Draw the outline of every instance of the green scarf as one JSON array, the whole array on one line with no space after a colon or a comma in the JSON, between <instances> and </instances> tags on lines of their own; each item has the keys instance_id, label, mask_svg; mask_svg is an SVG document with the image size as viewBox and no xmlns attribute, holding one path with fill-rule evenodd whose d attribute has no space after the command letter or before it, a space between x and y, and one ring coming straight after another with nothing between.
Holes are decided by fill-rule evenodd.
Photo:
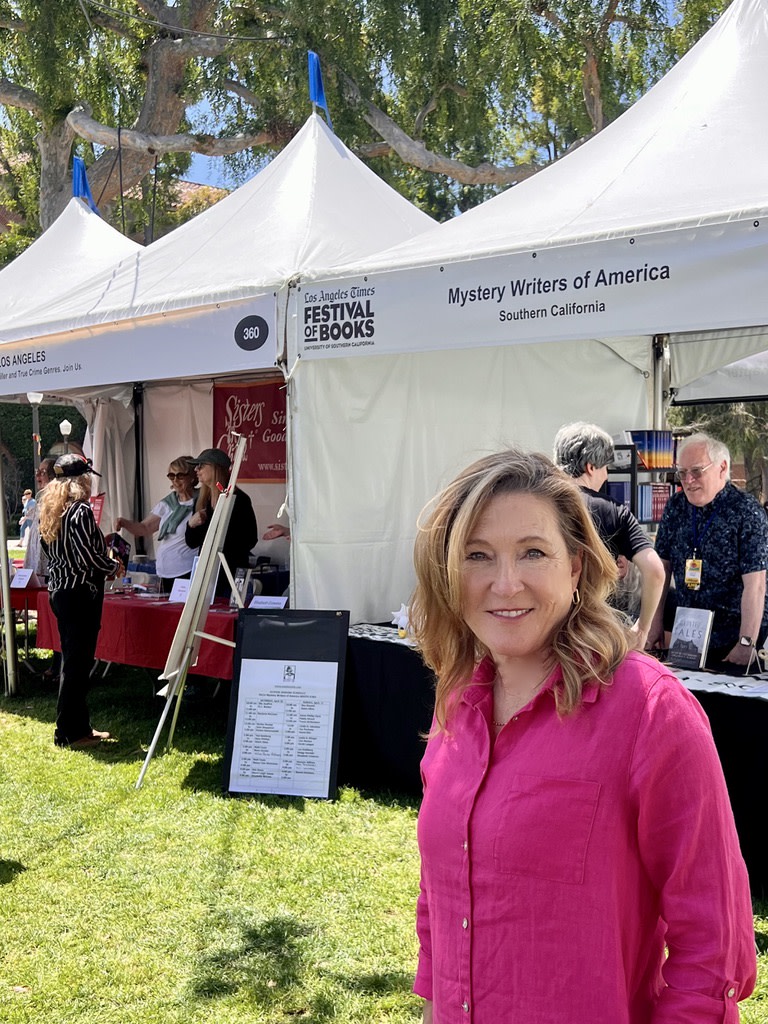
<instances>
[{"instance_id":1,"label":"green scarf","mask_svg":"<svg viewBox=\"0 0 768 1024\"><path fill-rule=\"evenodd\" d=\"M193 506L185 505L180 502L176 492L172 492L162 499L171 509L171 513L164 521L161 525L158 534L158 541L163 540L167 535L175 533L177 527L193 512Z\"/></svg>"}]
</instances>

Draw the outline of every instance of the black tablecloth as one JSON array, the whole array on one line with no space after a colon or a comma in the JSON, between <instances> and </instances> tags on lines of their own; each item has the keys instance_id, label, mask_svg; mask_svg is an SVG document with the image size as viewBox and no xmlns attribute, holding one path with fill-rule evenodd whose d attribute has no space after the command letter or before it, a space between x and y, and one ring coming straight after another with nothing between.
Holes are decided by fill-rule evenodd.
<instances>
[{"instance_id":1,"label":"black tablecloth","mask_svg":"<svg viewBox=\"0 0 768 1024\"><path fill-rule=\"evenodd\" d=\"M434 699L433 679L416 652L403 645L351 637L348 641L342 716L342 730L339 759L339 783L360 788L386 789L414 796L421 795L419 765L426 744L422 736L430 729Z\"/></svg>"},{"instance_id":2,"label":"black tablecloth","mask_svg":"<svg viewBox=\"0 0 768 1024\"><path fill-rule=\"evenodd\" d=\"M696 692L695 694L708 716L726 780L742 851L750 876L750 884L753 896L764 898L768 896L768 844L765 839L765 823L763 817L765 806L765 784L768 779L768 701L763 700Z\"/></svg>"}]
</instances>

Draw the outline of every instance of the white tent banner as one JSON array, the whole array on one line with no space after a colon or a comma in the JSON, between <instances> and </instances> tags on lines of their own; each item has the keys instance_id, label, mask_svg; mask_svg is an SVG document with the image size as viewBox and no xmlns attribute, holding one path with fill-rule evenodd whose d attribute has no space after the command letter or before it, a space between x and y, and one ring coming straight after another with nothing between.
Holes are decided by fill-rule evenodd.
<instances>
[{"instance_id":1,"label":"white tent banner","mask_svg":"<svg viewBox=\"0 0 768 1024\"><path fill-rule=\"evenodd\" d=\"M768 225L754 218L720 224L520 252L477 259L379 271L357 277L304 281L296 297L295 313L298 350L305 359L447 348L657 333L756 324L765 321L764 283L768 272Z\"/></svg>"},{"instance_id":2,"label":"white tent banner","mask_svg":"<svg viewBox=\"0 0 768 1024\"><path fill-rule=\"evenodd\" d=\"M272 368L276 359L276 298L272 294L249 301L193 311L183 311L36 338L33 342L10 342L0 345L0 394L16 394L27 390L56 391L136 379L148 381Z\"/></svg>"}]
</instances>

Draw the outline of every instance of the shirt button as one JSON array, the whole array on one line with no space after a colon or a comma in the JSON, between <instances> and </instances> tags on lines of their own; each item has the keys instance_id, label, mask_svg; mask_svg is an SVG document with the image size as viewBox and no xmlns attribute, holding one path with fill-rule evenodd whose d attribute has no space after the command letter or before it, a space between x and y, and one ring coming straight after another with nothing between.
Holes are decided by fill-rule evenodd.
<instances>
[{"instance_id":1,"label":"shirt button","mask_svg":"<svg viewBox=\"0 0 768 1024\"><path fill-rule=\"evenodd\" d=\"M727 997L732 998L735 996L736 992L735 988L731 987L727 992Z\"/></svg>"},{"instance_id":2,"label":"shirt button","mask_svg":"<svg viewBox=\"0 0 768 1024\"><path fill-rule=\"evenodd\" d=\"M467 1001L465 1000L462 1004L462 1008L465 1013L469 1013L469 1005Z\"/></svg>"},{"instance_id":3,"label":"shirt button","mask_svg":"<svg viewBox=\"0 0 768 1024\"><path fill-rule=\"evenodd\" d=\"M462 847L464 851L466 851L468 847L468 844L466 840L464 840L462 844Z\"/></svg>"},{"instance_id":4,"label":"shirt button","mask_svg":"<svg viewBox=\"0 0 768 1024\"><path fill-rule=\"evenodd\" d=\"M469 924L468 918L464 917L462 921L462 927L463 929L467 929Z\"/></svg>"}]
</instances>

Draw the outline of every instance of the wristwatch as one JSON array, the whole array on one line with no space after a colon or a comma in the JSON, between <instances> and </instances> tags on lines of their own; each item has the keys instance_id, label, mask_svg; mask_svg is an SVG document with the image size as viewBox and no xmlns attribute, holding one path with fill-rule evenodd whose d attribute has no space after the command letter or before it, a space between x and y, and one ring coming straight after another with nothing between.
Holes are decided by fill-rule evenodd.
<instances>
[{"instance_id":1,"label":"wristwatch","mask_svg":"<svg viewBox=\"0 0 768 1024\"><path fill-rule=\"evenodd\" d=\"M741 636L739 640L739 645L747 647L753 647L753 639L749 636Z\"/></svg>"}]
</instances>

